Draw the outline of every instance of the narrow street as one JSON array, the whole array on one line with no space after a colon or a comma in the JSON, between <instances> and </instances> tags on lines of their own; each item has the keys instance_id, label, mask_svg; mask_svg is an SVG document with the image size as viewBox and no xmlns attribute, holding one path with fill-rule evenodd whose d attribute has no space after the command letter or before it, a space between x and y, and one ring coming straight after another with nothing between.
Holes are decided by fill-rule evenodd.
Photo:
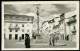
<instances>
[{"instance_id":1,"label":"narrow street","mask_svg":"<svg viewBox=\"0 0 80 51\"><path fill-rule=\"evenodd\" d=\"M16 3L18 2L14 3L11 2L11 4L3 3L2 7L3 11L1 12L3 12L2 16L3 14L2 18L3 16L2 24L3 28L2 26L2 48L3 50L8 49L13 49L11 48L15 49L19 48L19 50L22 48L31 48L29 49L34 48L36 51L36 48L41 48L45 49L45 48L49 49L47 48L52 48L56 49L56 50L60 48L60 50L64 50L65 48L65 50L74 49L78 49L78 44L79 34L78 30L79 26L78 23L79 25L79 17L78 14L80 13L76 11L80 11L76 8L78 8L78 2L67 3L66 1L64 5L62 1L59 5L59 2L51 2L53 3L49 2L50 3L46 2L38 2L40 3L34 2L36 3L32 2L34 3L30 2L29 3L27 2L20 2L20 4ZM26 4L23 4L24 3Z\"/></svg>"}]
</instances>

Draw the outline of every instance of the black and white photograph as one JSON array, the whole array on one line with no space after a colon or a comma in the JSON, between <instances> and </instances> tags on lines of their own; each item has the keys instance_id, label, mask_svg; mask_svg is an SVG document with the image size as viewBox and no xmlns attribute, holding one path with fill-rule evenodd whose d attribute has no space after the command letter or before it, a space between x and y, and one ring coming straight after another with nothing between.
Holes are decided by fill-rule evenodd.
<instances>
[{"instance_id":1,"label":"black and white photograph","mask_svg":"<svg viewBox=\"0 0 80 51\"><path fill-rule=\"evenodd\" d=\"M56 1L37 1L39 2L35 1L36 2L31 1L19 2L18 1L10 2L6 1L8 2L3 1L5 2L2 2L2 32L1 36L2 40L2 50L78 50L79 48L79 2L77 1L73 2L75 1L60 1L62 2Z\"/></svg>"}]
</instances>

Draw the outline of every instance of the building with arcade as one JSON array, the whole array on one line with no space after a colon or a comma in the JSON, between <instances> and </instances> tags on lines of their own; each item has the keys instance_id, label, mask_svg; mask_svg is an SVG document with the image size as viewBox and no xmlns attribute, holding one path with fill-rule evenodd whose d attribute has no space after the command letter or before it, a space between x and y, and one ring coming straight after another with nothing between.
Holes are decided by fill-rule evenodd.
<instances>
[{"instance_id":1,"label":"building with arcade","mask_svg":"<svg viewBox=\"0 0 80 51\"><path fill-rule=\"evenodd\" d=\"M16 15L8 14L4 14L4 39L19 39L20 36L22 39L25 39L25 35L26 33L29 34L30 38L32 38L32 32L33 32L31 27L32 27L33 22L34 18L33 16L21 15Z\"/></svg>"}]
</instances>

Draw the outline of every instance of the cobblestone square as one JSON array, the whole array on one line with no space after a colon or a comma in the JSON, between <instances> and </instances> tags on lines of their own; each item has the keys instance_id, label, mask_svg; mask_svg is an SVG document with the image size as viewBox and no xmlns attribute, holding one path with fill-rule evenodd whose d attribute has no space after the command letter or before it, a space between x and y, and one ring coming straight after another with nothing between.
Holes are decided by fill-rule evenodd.
<instances>
[{"instance_id":1,"label":"cobblestone square","mask_svg":"<svg viewBox=\"0 0 80 51\"><path fill-rule=\"evenodd\" d=\"M58 40L56 44L55 42L55 46L50 45L47 43L36 43L38 44L34 43L31 43L31 48L75 48L76 46L76 42L70 41ZM5 40L4 47L7 48L25 48L24 41L23 39L20 43L19 40ZM60 43L65 44L67 45L65 46L60 44Z\"/></svg>"}]
</instances>

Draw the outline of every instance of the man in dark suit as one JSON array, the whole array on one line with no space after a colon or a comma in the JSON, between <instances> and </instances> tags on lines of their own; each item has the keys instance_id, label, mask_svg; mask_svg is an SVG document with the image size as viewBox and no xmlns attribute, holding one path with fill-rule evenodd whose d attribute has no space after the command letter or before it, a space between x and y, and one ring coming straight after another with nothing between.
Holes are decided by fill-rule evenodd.
<instances>
[{"instance_id":1,"label":"man in dark suit","mask_svg":"<svg viewBox=\"0 0 80 51\"><path fill-rule=\"evenodd\" d=\"M26 34L25 39L25 46L26 48L30 48L30 39L29 34Z\"/></svg>"}]
</instances>

